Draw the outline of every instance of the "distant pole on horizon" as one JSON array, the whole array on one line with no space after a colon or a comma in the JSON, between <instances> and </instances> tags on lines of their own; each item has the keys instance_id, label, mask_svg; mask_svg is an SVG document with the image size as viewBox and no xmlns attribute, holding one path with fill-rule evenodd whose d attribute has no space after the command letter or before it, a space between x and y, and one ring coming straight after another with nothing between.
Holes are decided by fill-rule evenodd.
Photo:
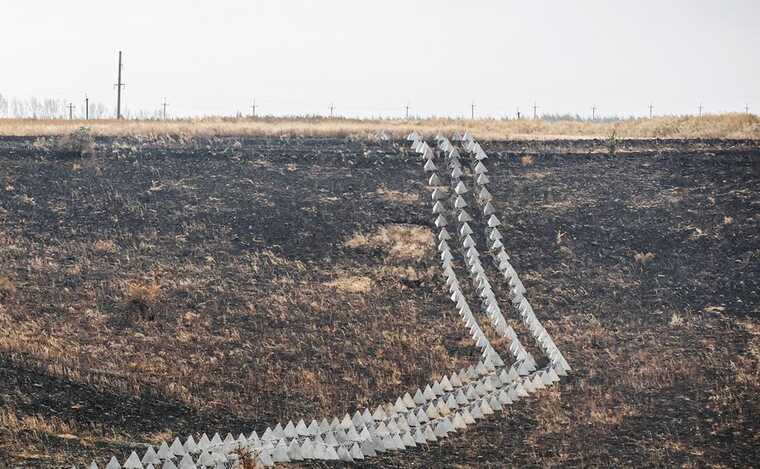
<instances>
[{"instance_id":1,"label":"distant pole on horizon","mask_svg":"<svg viewBox=\"0 0 760 469\"><path fill-rule=\"evenodd\" d=\"M252 117L255 118L256 116L256 109L257 105L256 104L256 100L254 96L252 106L251 105L252 110Z\"/></svg>"},{"instance_id":2,"label":"distant pole on horizon","mask_svg":"<svg viewBox=\"0 0 760 469\"><path fill-rule=\"evenodd\" d=\"M73 108L76 107L72 104L74 103L69 103L67 107L69 108L69 120L73 120Z\"/></svg>"},{"instance_id":3,"label":"distant pole on horizon","mask_svg":"<svg viewBox=\"0 0 760 469\"><path fill-rule=\"evenodd\" d=\"M745 105L745 112L748 116L750 113L749 105Z\"/></svg>"},{"instance_id":4,"label":"distant pole on horizon","mask_svg":"<svg viewBox=\"0 0 760 469\"><path fill-rule=\"evenodd\" d=\"M533 119L536 120L537 120L537 111L538 107L536 103L537 102L534 102L533 109Z\"/></svg>"},{"instance_id":5,"label":"distant pole on horizon","mask_svg":"<svg viewBox=\"0 0 760 469\"><path fill-rule=\"evenodd\" d=\"M334 109L334 105L335 104L331 103L330 108L330 118L333 118Z\"/></svg>"},{"instance_id":6,"label":"distant pole on horizon","mask_svg":"<svg viewBox=\"0 0 760 469\"><path fill-rule=\"evenodd\" d=\"M652 119L653 117L653 106L651 103L649 106L649 118Z\"/></svg>"},{"instance_id":7,"label":"distant pole on horizon","mask_svg":"<svg viewBox=\"0 0 760 469\"><path fill-rule=\"evenodd\" d=\"M163 108L162 112L163 120L166 120L166 108L168 104L166 100L166 97L163 98L162 108Z\"/></svg>"},{"instance_id":8,"label":"distant pole on horizon","mask_svg":"<svg viewBox=\"0 0 760 469\"><path fill-rule=\"evenodd\" d=\"M700 103L698 107L698 115L701 119L702 115L703 105Z\"/></svg>"},{"instance_id":9,"label":"distant pole on horizon","mask_svg":"<svg viewBox=\"0 0 760 469\"><path fill-rule=\"evenodd\" d=\"M122 82L122 51L118 51L118 62L117 85L116 83L117 91L117 120L122 119L121 112L121 92L124 85Z\"/></svg>"},{"instance_id":10,"label":"distant pole on horizon","mask_svg":"<svg viewBox=\"0 0 760 469\"><path fill-rule=\"evenodd\" d=\"M85 95L85 120L89 120L89 99L86 93Z\"/></svg>"},{"instance_id":11,"label":"distant pole on horizon","mask_svg":"<svg viewBox=\"0 0 760 469\"><path fill-rule=\"evenodd\" d=\"M474 101L472 101L471 106L471 119L474 120L474 114L476 105L475 105Z\"/></svg>"},{"instance_id":12,"label":"distant pole on horizon","mask_svg":"<svg viewBox=\"0 0 760 469\"><path fill-rule=\"evenodd\" d=\"M410 107L408 103L407 103L405 107L405 119L408 120L409 118L409 111Z\"/></svg>"},{"instance_id":13,"label":"distant pole on horizon","mask_svg":"<svg viewBox=\"0 0 760 469\"><path fill-rule=\"evenodd\" d=\"M592 108L592 120L596 120L596 112L597 108L596 105L593 105Z\"/></svg>"}]
</instances>

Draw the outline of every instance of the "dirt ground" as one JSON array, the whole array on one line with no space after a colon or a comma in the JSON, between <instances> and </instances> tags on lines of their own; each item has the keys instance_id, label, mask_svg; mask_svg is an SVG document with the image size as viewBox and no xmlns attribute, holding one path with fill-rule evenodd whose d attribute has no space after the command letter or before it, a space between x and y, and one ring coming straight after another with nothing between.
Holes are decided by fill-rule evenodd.
<instances>
[{"instance_id":1,"label":"dirt ground","mask_svg":"<svg viewBox=\"0 0 760 469\"><path fill-rule=\"evenodd\" d=\"M402 141L377 142L332 138L101 139L95 157L81 158L51 150L41 139L0 137L0 467L64 467L124 456L144 444L200 432L260 432L273 423L341 414L383 403L473 362L478 355L446 294L436 260L429 200L420 158ZM610 141L559 141L480 142L489 155L490 184L506 245L537 314L575 371L560 383L441 443L365 460L361 467L672 466L752 467L760 460L760 141L689 140L632 140ZM310 463L298 467L332 467L340 464Z\"/></svg>"}]
</instances>

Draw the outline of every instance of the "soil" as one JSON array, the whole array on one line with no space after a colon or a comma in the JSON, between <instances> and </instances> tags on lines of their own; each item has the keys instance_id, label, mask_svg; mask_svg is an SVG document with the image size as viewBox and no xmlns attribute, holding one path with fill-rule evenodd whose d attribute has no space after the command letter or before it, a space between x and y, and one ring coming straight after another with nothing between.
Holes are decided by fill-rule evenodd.
<instances>
[{"instance_id":1,"label":"soil","mask_svg":"<svg viewBox=\"0 0 760 469\"><path fill-rule=\"evenodd\" d=\"M432 215L421 162L404 141L376 142L346 139L101 139L94 159L60 153L31 138L0 138L0 277L13 287L0 287L0 466L60 467L124 457L143 444L200 432L260 432L280 421L336 415L379 404L475 361L478 353L464 333L438 273L432 238ZM537 314L575 371L560 383L445 441L364 461L361 467L666 466L755 466L760 456L760 141L718 140L617 140L550 141L482 142L505 243ZM414 252L399 252L384 230L390 227L431 240ZM302 467L341 466L314 462Z\"/></svg>"}]
</instances>

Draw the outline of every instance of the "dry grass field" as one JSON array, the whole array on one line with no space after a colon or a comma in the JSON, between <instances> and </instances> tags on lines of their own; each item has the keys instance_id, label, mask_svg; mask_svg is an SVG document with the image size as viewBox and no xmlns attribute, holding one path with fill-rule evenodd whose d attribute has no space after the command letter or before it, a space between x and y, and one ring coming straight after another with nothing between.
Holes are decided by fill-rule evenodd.
<instances>
[{"instance_id":1,"label":"dry grass field","mask_svg":"<svg viewBox=\"0 0 760 469\"><path fill-rule=\"evenodd\" d=\"M197 432L260 432L275 422L338 415L384 402L473 362L479 353L460 324L439 274L428 193L419 157L402 141L359 138L384 130L396 137L413 127L425 131L472 128L488 154L496 210L504 225L505 244L527 288L537 314L575 371L560 383L443 442L366 460L361 467L673 467L753 467L760 458L760 144L754 140L682 140L686 137L759 137L757 117L735 116L630 121L619 125L498 121L203 120L197 121L88 123L99 138L84 158L70 155L52 140L33 136L65 134L82 122L0 121L0 149L0 467L66 467L127 456L132 449ZM606 141L614 126L619 137L636 136L643 140ZM313 462L292 467L343 467L339 464ZM538 140L507 141L503 138L540 136Z\"/></svg>"},{"instance_id":2,"label":"dry grass field","mask_svg":"<svg viewBox=\"0 0 760 469\"><path fill-rule=\"evenodd\" d=\"M82 126L88 126L97 136L146 136L169 135L187 138L202 136L337 137L374 138L381 132L398 139L415 130L432 135L438 132L446 134L468 130L478 139L500 140L510 139L601 138L610 138L613 134L620 138L662 139L707 138L760 139L760 120L757 116L744 114L727 114L698 117L663 117L631 119L618 122L581 122L577 121L511 120L426 119L416 120L389 119L383 120L331 118L210 118L161 121L157 120L129 121L104 120L84 121L17 119L0 119L0 136L34 136L65 135Z\"/></svg>"}]
</instances>

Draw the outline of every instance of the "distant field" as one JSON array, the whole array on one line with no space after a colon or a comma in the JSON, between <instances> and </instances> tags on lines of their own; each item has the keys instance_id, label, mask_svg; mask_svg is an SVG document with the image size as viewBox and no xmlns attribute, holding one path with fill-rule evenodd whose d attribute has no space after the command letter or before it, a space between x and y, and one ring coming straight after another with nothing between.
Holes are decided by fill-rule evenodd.
<instances>
[{"instance_id":1,"label":"distant field","mask_svg":"<svg viewBox=\"0 0 760 469\"><path fill-rule=\"evenodd\" d=\"M391 119L386 120L327 118L213 118L160 121L156 120L96 120L86 121L18 119L0 119L0 136L34 136L66 134L81 126L89 126L96 136L144 136L169 134L179 136L319 136L373 138L383 131L392 138L400 138L413 130L431 134L438 132L452 134L457 131L468 130L478 139L498 140L509 139L580 138L610 138L614 133L617 138L715 138L760 139L760 117L744 114L727 114L699 117L656 117L652 119L633 119L617 122L546 121L542 120L492 120L433 119L413 120Z\"/></svg>"},{"instance_id":2,"label":"distant field","mask_svg":"<svg viewBox=\"0 0 760 469\"><path fill-rule=\"evenodd\" d=\"M69 467L118 456L122 462L132 449L199 432L260 432L277 422L341 414L387 401L473 362L479 353L460 323L440 277L428 191L419 156L409 151L407 142L327 138L197 138L185 143L157 143L159 139L100 139L95 156L77 159L48 149L42 138L0 138L0 467ZM562 382L442 442L366 460L363 467L752 466L760 459L760 238L758 145L750 141L625 141L613 156L598 141L481 142L488 155L492 190L507 245L539 317L575 370ZM143 132L150 128L285 129L287 122L98 122L95 131ZM341 124L369 133L375 124L347 121L288 123L335 133ZM48 128L62 132L81 123L57 122ZM385 123L394 134L409 123ZM321 462L305 462L299 467L327 467Z\"/></svg>"}]
</instances>

